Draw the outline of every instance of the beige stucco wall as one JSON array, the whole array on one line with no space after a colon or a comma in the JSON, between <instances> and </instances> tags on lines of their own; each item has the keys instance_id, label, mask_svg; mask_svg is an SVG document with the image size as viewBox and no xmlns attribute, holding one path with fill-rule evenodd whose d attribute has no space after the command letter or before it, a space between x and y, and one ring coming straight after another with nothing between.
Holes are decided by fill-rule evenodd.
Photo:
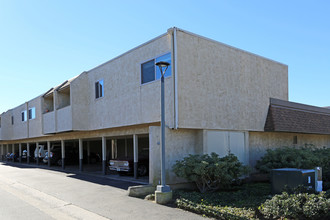
<instances>
[{"instance_id":1,"label":"beige stucco wall","mask_svg":"<svg viewBox=\"0 0 330 220\"><path fill-rule=\"evenodd\" d=\"M51 111L51 112L44 113L43 116L43 133L46 134L55 133L55 111Z\"/></svg>"},{"instance_id":2,"label":"beige stucco wall","mask_svg":"<svg viewBox=\"0 0 330 220\"><path fill-rule=\"evenodd\" d=\"M35 108L36 112L36 116L35 119L31 120L29 120L29 137L38 137L43 135L42 126L42 100L41 102L42 97L40 96L36 98L29 101L28 104L28 108L36 107Z\"/></svg>"},{"instance_id":3,"label":"beige stucco wall","mask_svg":"<svg viewBox=\"0 0 330 220\"><path fill-rule=\"evenodd\" d=\"M85 72L81 74L75 79L75 80L71 82L70 88L71 92L71 98L72 118L72 122L73 130L88 130L89 126L89 115L90 115L88 106L92 103L89 97L89 93L94 91L93 89L88 87L88 80L87 73Z\"/></svg>"},{"instance_id":4,"label":"beige stucco wall","mask_svg":"<svg viewBox=\"0 0 330 220\"><path fill-rule=\"evenodd\" d=\"M13 128L12 124L11 123L12 110L8 110L8 111L1 114L1 125L2 129L1 134L1 139L4 140L8 140L12 138Z\"/></svg>"},{"instance_id":5,"label":"beige stucco wall","mask_svg":"<svg viewBox=\"0 0 330 220\"><path fill-rule=\"evenodd\" d=\"M71 106L67 106L63 108L57 110L57 132L71 131L72 129L72 110Z\"/></svg>"},{"instance_id":6,"label":"beige stucco wall","mask_svg":"<svg viewBox=\"0 0 330 220\"><path fill-rule=\"evenodd\" d=\"M172 168L176 161L182 159L190 154L203 154L203 131L199 130L185 129L174 130L166 128L166 133L165 154L166 184L172 184L185 183L186 180L179 178L173 173ZM149 168L150 168L149 175L149 183L154 185L158 184L161 178L160 169L160 149L161 151L160 126L150 126L149 129L149 148L150 152L149 159L150 157Z\"/></svg>"},{"instance_id":7,"label":"beige stucco wall","mask_svg":"<svg viewBox=\"0 0 330 220\"><path fill-rule=\"evenodd\" d=\"M73 121L74 129L79 130L90 130L115 127L155 122L160 121L160 81L158 80L145 84L141 84L141 64L146 61L164 54L171 51L171 37L168 35L164 35L129 52L87 72L82 74L72 82L71 87L73 114ZM173 97L172 88L173 86L172 77L165 79L166 103L166 120L169 124L173 122ZM103 79L104 85L104 97L95 100L95 82Z\"/></svg>"},{"instance_id":8,"label":"beige stucco wall","mask_svg":"<svg viewBox=\"0 0 330 220\"><path fill-rule=\"evenodd\" d=\"M27 105L25 104L23 104L11 110L14 118L14 124L12 125L13 131L11 139L20 139L26 137L27 137L28 128L27 127L28 123L27 119L26 121L22 121L21 112L23 111L27 111L26 117L27 116L28 118L28 114Z\"/></svg>"},{"instance_id":9,"label":"beige stucco wall","mask_svg":"<svg viewBox=\"0 0 330 220\"><path fill-rule=\"evenodd\" d=\"M314 145L316 147L330 147L330 135L326 135L304 134L295 133L273 132L249 132L249 142L250 164L253 168L255 165L257 160L258 160L265 154L267 149L273 149L284 146L293 147L310 145ZM297 144L293 144L293 140L294 136L297 136Z\"/></svg>"},{"instance_id":10,"label":"beige stucco wall","mask_svg":"<svg viewBox=\"0 0 330 220\"><path fill-rule=\"evenodd\" d=\"M286 100L288 99L288 67L284 65L238 49L182 31L177 32L178 57L177 61L179 116L179 128L223 129L236 130L249 130L262 131L267 113L270 97Z\"/></svg>"},{"instance_id":11,"label":"beige stucco wall","mask_svg":"<svg viewBox=\"0 0 330 220\"><path fill-rule=\"evenodd\" d=\"M37 137L42 136L42 126L41 101L41 97L39 96L13 109L9 110L1 115L2 125L1 140L10 140L21 139L31 137ZM35 107L36 115L35 119L23 121L22 120L21 112L26 111L26 115L28 119L28 109L34 107ZM11 120L11 116L14 116L14 123L12 126Z\"/></svg>"}]
</instances>

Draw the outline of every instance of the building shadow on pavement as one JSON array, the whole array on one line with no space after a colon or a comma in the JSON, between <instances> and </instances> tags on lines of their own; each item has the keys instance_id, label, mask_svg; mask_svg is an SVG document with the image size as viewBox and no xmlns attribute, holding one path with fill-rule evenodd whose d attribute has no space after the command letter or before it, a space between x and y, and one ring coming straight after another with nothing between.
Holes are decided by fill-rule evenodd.
<instances>
[{"instance_id":1,"label":"building shadow on pavement","mask_svg":"<svg viewBox=\"0 0 330 220\"><path fill-rule=\"evenodd\" d=\"M56 166L47 167L49 166L43 164L39 165L37 165L34 163L29 164L16 162L12 162L2 161L0 164L6 166L16 167L22 169L41 169L55 171L63 173L65 173L67 178L72 178L101 185L104 185L119 188L125 190L126 190L131 186L135 186L143 184L149 184L140 181L136 181L132 180L126 178L125 180L121 180L116 177L112 178L108 175L102 175L97 172L96 173L88 172L89 173L80 172L78 168L76 170L74 166L67 170L63 170L59 167L54 167Z\"/></svg>"}]
</instances>

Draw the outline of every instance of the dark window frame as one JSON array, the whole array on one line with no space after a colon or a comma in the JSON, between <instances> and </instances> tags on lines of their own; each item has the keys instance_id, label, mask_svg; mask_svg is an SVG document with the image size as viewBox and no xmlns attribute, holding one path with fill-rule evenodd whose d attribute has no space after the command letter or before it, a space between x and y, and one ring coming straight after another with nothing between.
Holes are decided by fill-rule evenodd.
<instances>
[{"instance_id":1,"label":"dark window frame","mask_svg":"<svg viewBox=\"0 0 330 220\"><path fill-rule=\"evenodd\" d=\"M25 110L21 112L21 118L22 122L25 122L27 120L26 115L26 110Z\"/></svg>"},{"instance_id":2,"label":"dark window frame","mask_svg":"<svg viewBox=\"0 0 330 220\"><path fill-rule=\"evenodd\" d=\"M28 114L28 119L31 120L36 118L36 112L35 107L31 107L30 109L29 107ZM33 112L34 110L34 115L32 114Z\"/></svg>"},{"instance_id":3,"label":"dark window frame","mask_svg":"<svg viewBox=\"0 0 330 220\"><path fill-rule=\"evenodd\" d=\"M146 84L160 79L160 72L158 68L157 69L155 64L160 61L165 61L170 63L171 64L172 63L171 58L172 60L171 53L172 52L168 52L164 54L163 54L152 59L148 60L140 64L141 72L140 76L141 78L141 85L144 84ZM167 70L165 74L165 78L172 76L171 65L168 70ZM148 70L150 71L151 69L151 65L152 67L152 71L150 72L148 72L145 74L144 70ZM148 67L144 68L144 67L148 65L149 65L149 68ZM144 76L148 74L150 75L148 76ZM152 65L149 64L153 63L152 64ZM165 57L168 56L170 57Z\"/></svg>"},{"instance_id":4,"label":"dark window frame","mask_svg":"<svg viewBox=\"0 0 330 220\"><path fill-rule=\"evenodd\" d=\"M148 61L141 64L141 84L144 84L150 82L155 81L156 78L155 59L152 59ZM144 67L149 65L152 64L152 72L147 72L147 73L144 71L150 71L151 68L149 67L146 68ZM151 76L148 74L152 74Z\"/></svg>"},{"instance_id":5,"label":"dark window frame","mask_svg":"<svg viewBox=\"0 0 330 220\"><path fill-rule=\"evenodd\" d=\"M100 81L99 79L96 83L95 81L95 99L98 99L104 97L104 82L102 78Z\"/></svg>"}]
</instances>

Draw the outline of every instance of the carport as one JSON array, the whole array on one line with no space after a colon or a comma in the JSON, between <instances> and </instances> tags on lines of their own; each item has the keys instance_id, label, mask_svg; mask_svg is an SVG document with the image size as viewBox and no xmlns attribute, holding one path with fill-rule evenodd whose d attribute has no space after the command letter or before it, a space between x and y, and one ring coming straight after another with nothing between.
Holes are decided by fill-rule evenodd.
<instances>
[{"instance_id":1,"label":"carport","mask_svg":"<svg viewBox=\"0 0 330 220\"><path fill-rule=\"evenodd\" d=\"M139 166L139 155L143 150L147 150L148 152L147 158L148 157L149 159L149 138L147 134L145 135L140 135L126 136L116 137L116 138L112 140L111 150L111 154L109 156L109 160L115 161L132 160L134 164L134 178L137 179L138 177L138 169L143 167L142 166L142 165ZM145 169L149 170L149 166L146 165Z\"/></svg>"},{"instance_id":2,"label":"carport","mask_svg":"<svg viewBox=\"0 0 330 220\"><path fill-rule=\"evenodd\" d=\"M48 160L44 166L39 154L39 149L43 146L45 153L48 152L48 156L54 149L55 145L57 150L56 152L57 158L60 154L61 161L60 165L63 170L71 169L80 171L81 172L98 173L104 175L117 175L113 178L121 178L117 176L118 172L109 172L109 159L114 160L124 158L130 158L130 170L134 171L134 178L138 178L138 172L139 153L144 149L148 149L148 159L149 157L149 134L145 132L137 134L127 132L118 131L111 133L103 133L99 132L92 135L85 133L81 135L60 135L56 138L55 136L47 137L40 139L28 140L16 143L7 143L1 145L1 154L5 156L10 151L18 153L20 163L33 163L39 166L47 167L52 165L55 161ZM70 151L75 155L73 163L73 158L65 158L73 155L67 153ZM25 149L27 155L22 161L22 156ZM98 155L98 161L95 156L95 155ZM147 170L149 170L149 166L147 166ZM65 166L70 165L70 167ZM101 133L102 135L98 136Z\"/></svg>"}]
</instances>

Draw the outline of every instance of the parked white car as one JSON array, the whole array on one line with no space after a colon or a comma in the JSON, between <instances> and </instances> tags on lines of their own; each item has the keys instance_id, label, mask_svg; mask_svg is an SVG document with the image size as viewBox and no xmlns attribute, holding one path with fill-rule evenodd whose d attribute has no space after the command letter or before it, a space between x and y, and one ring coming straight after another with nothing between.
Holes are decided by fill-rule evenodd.
<instances>
[{"instance_id":1,"label":"parked white car","mask_svg":"<svg viewBox=\"0 0 330 220\"><path fill-rule=\"evenodd\" d=\"M45 157L45 150L43 145L39 145L39 150L37 147L34 152L34 157L37 158L37 157L41 158L41 159Z\"/></svg>"}]
</instances>

